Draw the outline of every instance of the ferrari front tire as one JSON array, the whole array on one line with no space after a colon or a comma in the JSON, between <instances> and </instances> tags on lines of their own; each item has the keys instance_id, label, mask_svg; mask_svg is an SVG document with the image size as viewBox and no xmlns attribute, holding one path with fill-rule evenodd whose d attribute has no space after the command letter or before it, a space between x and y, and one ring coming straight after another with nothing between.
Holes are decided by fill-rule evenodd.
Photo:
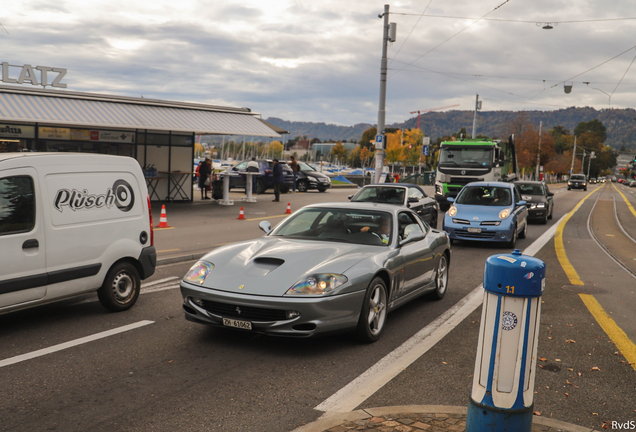
<instances>
[{"instance_id":1,"label":"ferrari front tire","mask_svg":"<svg viewBox=\"0 0 636 432\"><path fill-rule=\"evenodd\" d=\"M356 336L359 341L366 343L371 343L377 341L380 337L385 327L387 312L387 288L383 278L377 277L371 281L364 298L358 323L356 330Z\"/></svg>"},{"instance_id":2,"label":"ferrari front tire","mask_svg":"<svg viewBox=\"0 0 636 432\"><path fill-rule=\"evenodd\" d=\"M436 283L435 290L431 293L431 297L435 300L441 300L446 293L447 289L449 269L449 265L447 256L444 252L441 257L436 269Z\"/></svg>"}]
</instances>

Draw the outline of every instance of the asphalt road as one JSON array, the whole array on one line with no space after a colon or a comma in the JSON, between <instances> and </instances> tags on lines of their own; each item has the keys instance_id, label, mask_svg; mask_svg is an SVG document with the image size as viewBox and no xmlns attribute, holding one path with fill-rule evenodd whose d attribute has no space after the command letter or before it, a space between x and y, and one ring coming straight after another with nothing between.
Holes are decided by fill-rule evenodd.
<instances>
[{"instance_id":1,"label":"asphalt road","mask_svg":"<svg viewBox=\"0 0 636 432\"><path fill-rule=\"evenodd\" d=\"M448 294L441 302L417 300L391 314L383 337L376 344L360 345L347 335L305 340L273 338L246 332L212 328L188 322L183 317L180 294L176 286L193 261L160 266L153 277L144 282L144 292L133 309L119 314L107 313L92 295L81 301L56 304L0 316L0 361L137 323L140 327L0 367L0 431L260 431L267 432L290 431L323 415L314 408L384 358L468 294L483 281L484 260L490 255L511 251L496 245L458 243L453 246ZM547 285L543 299L539 347L540 365L536 379L535 409L543 415L597 429L606 421L627 421L636 418L636 372L598 325L576 292L563 288L571 285L557 258L552 240L535 255L547 263ZM189 204L170 203L166 208L171 229L155 231L155 243L163 260L180 255L196 255L224 243L260 236L258 224L264 217L274 223L283 219L288 201L293 210L315 201L343 201L353 190L334 190L282 196L282 203L272 203L270 194L259 196L259 203L244 205L246 220L237 220L239 204L227 208L206 201ZM480 307L431 349L362 403L360 407L421 404L466 405L470 392L481 309ZM611 261L590 239L586 223L596 197L592 195L571 218L564 231L565 251L589 289L597 282L599 300L608 310L626 304L616 314L631 310L624 323L633 323L633 278L617 271L603 277L592 265L609 272ZM517 241L522 251L584 198L585 192L555 188L555 215L548 225L530 225L527 239ZM153 206L154 221L158 223L160 206ZM631 213L621 212L628 222ZM592 283L588 272L599 279Z\"/></svg>"}]
</instances>

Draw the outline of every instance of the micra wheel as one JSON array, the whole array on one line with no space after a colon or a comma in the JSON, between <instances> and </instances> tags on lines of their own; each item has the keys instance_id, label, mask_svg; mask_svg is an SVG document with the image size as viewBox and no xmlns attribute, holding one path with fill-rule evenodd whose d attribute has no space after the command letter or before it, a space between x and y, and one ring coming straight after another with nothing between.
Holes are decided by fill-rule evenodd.
<instances>
[{"instance_id":1,"label":"micra wheel","mask_svg":"<svg viewBox=\"0 0 636 432\"><path fill-rule=\"evenodd\" d=\"M516 245L517 235L517 226L515 225L512 232L512 238L508 243L507 241L506 246L512 249L514 249Z\"/></svg>"},{"instance_id":2,"label":"micra wheel","mask_svg":"<svg viewBox=\"0 0 636 432\"><path fill-rule=\"evenodd\" d=\"M371 343L377 341L381 335L385 326L387 311L387 289L384 280L379 277L375 277L372 281L368 288L364 299L356 332L356 336L359 341L367 343Z\"/></svg>"},{"instance_id":3,"label":"micra wheel","mask_svg":"<svg viewBox=\"0 0 636 432\"><path fill-rule=\"evenodd\" d=\"M303 180L298 182L297 183L297 188L298 192L306 192L308 189L308 185L307 181Z\"/></svg>"},{"instance_id":4,"label":"micra wheel","mask_svg":"<svg viewBox=\"0 0 636 432\"><path fill-rule=\"evenodd\" d=\"M121 262L113 265L107 274L102 286L97 292L100 303L106 308L112 311L117 312L126 310L132 307L137 300L140 293L140 286L141 284L139 274L136 268L130 262Z\"/></svg>"},{"instance_id":5,"label":"micra wheel","mask_svg":"<svg viewBox=\"0 0 636 432\"><path fill-rule=\"evenodd\" d=\"M523 231L519 234L519 238L524 239L527 237L528 224L526 220L526 222L524 226Z\"/></svg>"},{"instance_id":6,"label":"micra wheel","mask_svg":"<svg viewBox=\"0 0 636 432\"><path fill-rule=\"evenodd\" d=\"M448 277L449 267L449 263L445 252L441 257L436 270L436 286L435 290L431 293L430 297L435 300L441 300L444 296L447 290Z\"/></svg>"}]
</instances>

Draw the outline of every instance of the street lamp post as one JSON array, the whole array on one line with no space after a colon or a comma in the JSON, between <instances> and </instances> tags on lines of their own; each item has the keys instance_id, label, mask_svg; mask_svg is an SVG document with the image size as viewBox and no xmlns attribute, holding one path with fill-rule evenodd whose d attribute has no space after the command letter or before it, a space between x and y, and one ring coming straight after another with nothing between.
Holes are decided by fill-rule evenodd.
<instances>
[{"instance_id":1,"label":"street lamp post","mask_svg":"<svg viewBox=\"0 0 636 432\"><path fill-rule=\"evenodd\" d=\"M588 166L587 175L586 179L589 181L589 175L592 158L593 160L595 157L595 153L593 150L590 154L588 162Z\"/></svg>"}]
</instances>

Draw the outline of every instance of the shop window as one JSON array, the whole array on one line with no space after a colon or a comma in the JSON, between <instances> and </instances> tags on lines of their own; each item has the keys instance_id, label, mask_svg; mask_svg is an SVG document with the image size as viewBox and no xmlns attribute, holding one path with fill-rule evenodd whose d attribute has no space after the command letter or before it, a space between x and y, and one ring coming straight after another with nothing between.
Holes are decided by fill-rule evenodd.
<instances>
[{"instance_id":1,"label":"shop window","mask_svg":"<svg viewBox=\"0 0 636 432\"><path fill-rule=\"evenodd\" d=\"M192 136L172 135L171 138L171 145L176 146L192 146Z\"/></svg>"}]
</instances>

